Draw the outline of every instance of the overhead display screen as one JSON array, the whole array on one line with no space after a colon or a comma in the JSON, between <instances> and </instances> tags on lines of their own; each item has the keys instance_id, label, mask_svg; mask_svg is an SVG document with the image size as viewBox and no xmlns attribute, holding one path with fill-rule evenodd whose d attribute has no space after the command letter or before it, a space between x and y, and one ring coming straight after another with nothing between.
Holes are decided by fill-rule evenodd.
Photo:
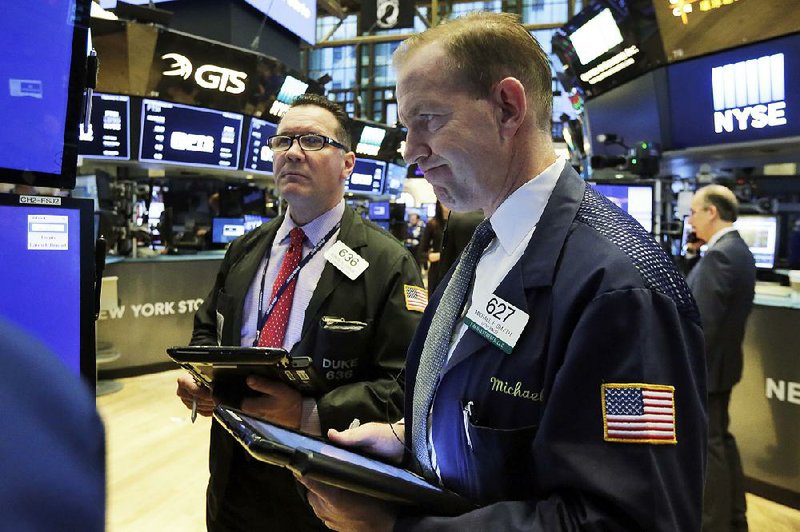
<instances>
[{"instance_id":1,"label":"overhead display screen","mask_svg":"<svg viewBox=\"0 0 800 532\"><path fill-rule=\"evenodd\" d=\"M237 169L239 164L241 130L243 118L242 114L224 112L155 100L144 99L142 103L140 146L139 159L144 162L163 163L230 169Z\"/></svg>"},{"instance_id":2,"label":"overhead display screen","mask_svg":"<svg viewBox=\"0 0 800 532\"><path fill-rule=\"evenodd\" d=\"M316 16L317 4L315 0L244 0L249 4L280 24L290 31L310 44L316 44Z\"/></svg>"},{"instance_id":3,"label":"overhead display screen","mask_svg":"<svg viewBox=\"0 0 800 532\"><path fill-rule=\"evenodd\" d=\"M718 1L706 0L702 1L680 0L655 0L654 5L657 19L667 59L671 62L684 60L701 55L749 44L798 31L800 31L800 18L797 14L798 5L794 2L754 0Z\"/></svg>"},{"instance_id":4,"label":"overhead display screen","mask_svg":"<svg viewBox=\"0 0 800 532\"><path fill-rule=\"evenodd\" d=\"M382 194L386 171L386 163L382 161L362 159L357 159L352 173L347 179L345 185L346 190L353 192L359 192L373 194Z\"/></svg>"},{"instance_id":5,"label":"overhead display screen","mask_svg":"<svg viewBox=\"0 0 800 532\"><path fill-rule=\"evenodd\" d=\"M3 2L0 24L0 107L0 178L3 182L66 188L74 187L78 145L77 125L80 119L87 50L87 28L89 20L89 2L85 0L53 0L46 2Z\"/></svg>"},{"instance_id":6,"label":"overhead display screen","mask_svg":"<svg viewBox=\"0 0 800 532\"><path fill-rule=\"evenodd\" d=\"M276 134L277 130L277 126L269 122L253 117L251 121L248 135L246 152L244 162L244 170L263 173L273 173L273 153L267 144L267 139L271 136Z\"/></svg>"},{"instance_id":7,"label":"overhead display screen","mask_svg":"<svg viewBox=\"0 0 800 532\"><path fill-rule=\"evenodd\" d=\"M668 69L669 93L673 148L677 149L724 143L758 141L800 135L800 35L796 34L670 65Z\"/></svg>"},{"instance_id":8,"label":"overhead display screen","mask_svg":"<svg viewBox=\"0 0 800 532\"><path fill-rule=\"evenodd\" d=\"M592 98L665 63L665 58L652 3L648 0L598 0L593 2L556 32L552 40L553 51L563 63L566 70L558 75L569 85L580 87L588 98Z\"/></svg>"},{"instance_id":9,"label":"overhead display screen","mask_svg":"<svg viewBox=\"0 0 800 532\"><path fill-rule=\"evenodd\" d=\"M130 96L94 93L92 99L92 109L90 122L87 129L82 122L79 129L79 154L85 157L100 159L113 159L126 160L130 159Z\"/></svg>"}]
</instances>

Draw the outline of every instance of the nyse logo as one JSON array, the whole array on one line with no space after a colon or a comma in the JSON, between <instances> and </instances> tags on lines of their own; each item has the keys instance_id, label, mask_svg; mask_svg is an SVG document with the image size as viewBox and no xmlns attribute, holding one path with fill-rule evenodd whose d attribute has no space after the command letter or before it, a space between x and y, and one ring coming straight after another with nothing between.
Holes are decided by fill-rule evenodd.
<instances>
[{"instance_id":1,"label":"nyse logo","mask_svg":"<svg viewBox=\"0 0 800 532\"><path fill-rule=\"evenodd\" d=\"M714 127L717 134L731 133L735 130L744 131L750 128L759 129L787 124L784 79L784 54L781 53L712 68L712 87L714 110Z\"/></svg>"},{"instance_id":2,"label":"nyse logo","mask_svg":"<svg viewBox=\"0 0 800 532\"><path fill-rule=\"evenodd\" d=\"M241 94L245 89L244 81L247 77L246 73L210 64L199 66L194 72L194 81L202 88L235 94ZM166 60L172 60L171 70L166 70L162 74L166 76L179 76L186 80L192 76L193 66L190 60L181 54L173 53L167 53L161 57Z\"/></svg>"}]
</instances>

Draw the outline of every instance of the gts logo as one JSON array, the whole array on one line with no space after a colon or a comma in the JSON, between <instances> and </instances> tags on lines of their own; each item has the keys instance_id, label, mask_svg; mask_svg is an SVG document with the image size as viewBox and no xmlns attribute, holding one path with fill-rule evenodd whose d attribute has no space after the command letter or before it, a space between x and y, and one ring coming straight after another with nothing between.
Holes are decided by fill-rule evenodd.
<instances>
[{"instance_id":1,"label":"gts logo","mask_svg":"<svg viewBox=\"0 0 800 532\"><path fill-rule=\"evenodd\" d=\"M194 81L202 88L235 94L241 94L245 89L244 81L247 77L246 73L210 64L199 66L194 73ZM190 60L185 56L175 53L167 53L160 58L167 60L172 60L171 70L166 70L162 74L166 76L179 76L187 80L192 76L193 66Z\"/></svg>"}]
</instances>

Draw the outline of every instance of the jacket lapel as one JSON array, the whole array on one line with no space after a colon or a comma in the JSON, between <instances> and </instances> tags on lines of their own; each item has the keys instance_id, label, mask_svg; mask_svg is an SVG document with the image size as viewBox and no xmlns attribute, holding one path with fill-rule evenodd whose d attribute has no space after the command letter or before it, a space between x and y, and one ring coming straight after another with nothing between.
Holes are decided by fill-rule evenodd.
<instances>
[{"instance_id":1,"label":"jacket lapel","mask_svg":"<svg viewBox=\"0 0 800 532\"><path fill-rule=\"evenodd\" d=\"M531 320L545 318L531 315L535 302L530 293L534 288L552 286L557 263L569 231L582 201L585 191L585 184L571 167L567 164L562 172L528 245L519 261L514 265L495 291L496 295L529 314L529 320L526 329L531 326ZM483 348L491 345L487 339L468 328L453 353L444 370L445 373Z\"/></svg>"},{"instance_id":2,"label":"jacket lapel","mask_svg":"<svg viewBox=\"0 0 800 532\"><path fill-rule=\"evenodd\" d=\"M330 263L326 261L324 268L305 313L302 336L305 337L310 326L317 322L316 317L322 305L342 281L347 277ZM367 244L365 228L361 219L350 207L346 206L342 217L342 223L337 240L341 241L352 249L357 252Z\"/></svg>"}]
</instances>

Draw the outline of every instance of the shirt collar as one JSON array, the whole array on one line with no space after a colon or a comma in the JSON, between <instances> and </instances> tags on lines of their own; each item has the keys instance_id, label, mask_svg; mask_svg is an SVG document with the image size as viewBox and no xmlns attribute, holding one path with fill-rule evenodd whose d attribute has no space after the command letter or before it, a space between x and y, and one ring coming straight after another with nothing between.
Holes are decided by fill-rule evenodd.
<instances>
[{"instance_id":1,"label":"shirt collar","mask_svg":"<svg viewBox=\"0 0 800 532\"><path fill-rule=\"evenodd\" d=\"M722 236L731 232L736 231L736 227L730 226L720 230L714 234L707 244L709 250L719 241Z\"/></svg>"},{"instance_id":2,"label":"shirt collar","mask_svg":"<svg viewBox=\"0 0 800 532\"><path fill-rule=\"evenodd\" d=\"M286 214L283 221L276 234L275 241L280 243L289 238L290 231L296 227L302 227L306 237L305 241L307 246L313 247L341 220L344 213L345 205L343 198L336 206L303 226L298 226L291 218L291 207L288 207Z\"/></svg>"},{"instance_id":3,"label":"shirt collar","mask_svg":"<svg viewBox=\"0 0 800 532\"><path fill-rule=\"evenodd\" d=\"M512 254L538 222L562 172L566 161L560 157L540 174L527 182L512 193L496 210L490 218L496 237L506 254Z\"/></svg>"}]
</instances>

